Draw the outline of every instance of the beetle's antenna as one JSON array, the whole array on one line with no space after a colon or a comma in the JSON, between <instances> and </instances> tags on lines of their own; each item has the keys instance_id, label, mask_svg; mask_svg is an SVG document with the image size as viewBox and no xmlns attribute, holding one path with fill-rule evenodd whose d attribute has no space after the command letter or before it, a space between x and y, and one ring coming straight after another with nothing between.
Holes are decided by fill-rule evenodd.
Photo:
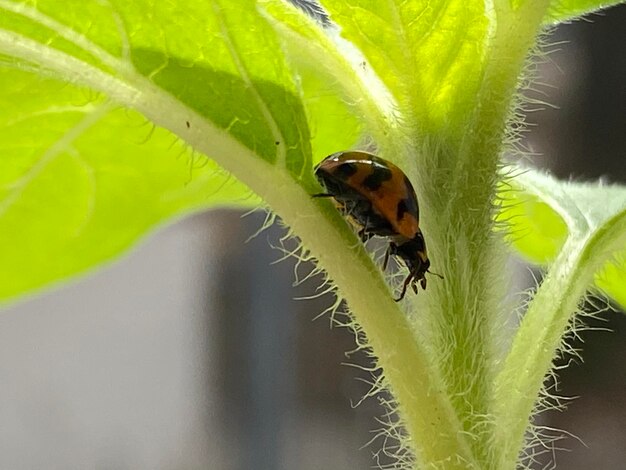
<instances>
[{"instance_id":1,"label":"beetle's antenna","mask_svg":"<svg viewBox=\"0 0 626 470\"><path fill-rule=\"evenodd\" d=\"M436 273L429 270L425 271L427 272L438 277L443 280L445 278L440 274Z\"/></svg>"}]
</instances>

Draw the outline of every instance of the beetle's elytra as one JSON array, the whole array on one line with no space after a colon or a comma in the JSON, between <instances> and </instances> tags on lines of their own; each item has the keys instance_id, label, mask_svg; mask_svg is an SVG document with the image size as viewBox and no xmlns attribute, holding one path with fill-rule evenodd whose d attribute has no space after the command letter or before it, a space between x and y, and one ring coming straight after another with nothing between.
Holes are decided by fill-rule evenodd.
<instances>
[{"instance_id":1,"label":"beetle's elytra","mask_svg":"<svg viewBox=\"0 0 626 470\"><path fill-rule=\"evenodd\" d=\"M395 301L403 299L409 284L417 294L417 283L425 290L427 282L424 274L429 271L430 264L423 235L419 227L419 209L417 197L411 183L405 174L394 164L372 154L361 151L346 151L335 153L325 158L315 169L315 176L326 191L313 197L330 197L334 199L339 209L358 229L359 236L364 243L373 235L389 238L389 245L385 257L383 269L385 269L390 255L398 256L407 266L409 273L403 284L401 294Z\"/></svg>"}]
</instances>

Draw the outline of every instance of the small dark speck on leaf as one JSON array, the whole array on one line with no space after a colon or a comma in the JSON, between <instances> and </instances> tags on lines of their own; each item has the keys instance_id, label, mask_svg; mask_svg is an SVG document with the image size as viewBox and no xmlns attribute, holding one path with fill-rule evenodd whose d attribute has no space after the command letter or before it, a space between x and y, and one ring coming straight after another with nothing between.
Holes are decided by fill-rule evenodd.
<instances>
[{"instance_id":1,"label":"small dark speck on leaf","mask_svg":"<svg viewBox=\"0 0 626 470\"><path fill-rule=\"evenodd\" d=\"M275 145L280 145L280 141L275 141Z\"/></svg>"},{"instance_id":2,"label":"small dark speck on leaf","mask_svg":"<svg viewBox=\"0 0 626 470\"><path fill-rule=\"evenodd\" d=\"M186 127L188 128L192 127L191 126L189 121L186 121Z\"/></svg>"}]
</instances>

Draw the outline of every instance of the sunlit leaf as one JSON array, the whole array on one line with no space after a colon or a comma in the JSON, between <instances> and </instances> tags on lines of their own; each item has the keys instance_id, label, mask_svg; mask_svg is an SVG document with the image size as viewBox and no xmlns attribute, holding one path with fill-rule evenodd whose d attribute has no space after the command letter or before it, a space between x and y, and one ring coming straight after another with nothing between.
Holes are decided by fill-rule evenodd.
<instances>
[{"instance_id":1,"label":"sunlit leaf","mask_svg":"<svg viewBox=\"0 0 626 470\"><path fill-rule=\"evenodd\" d=\"M563 182L541 173L533 171L526 171L511 181L509 189L502 191L503 210L498 214L499 220L506 223L510 242L523 257L536 264L547 265L556 258L568 237L577 237L591 242L597 234L610 230L626 218L626 187L597 183ZM623 261L626 252L626 233L603 242L607 245L596 248L596 250L614 250L614 258L596 274L596 285L626 308L626 266ZM601 251L600 256L607 255Z\"/></svg>"},{"instance_id":2,"label":"sunlit leaf","mask_svg":"<svg viewBox=\"0 0 626 470\"><path fill-rule=\"evenodd\" d=\"M166 220L213 206L249 207L258 203L258 198L233 178L204 157L196 154L175 136L148 123L142 116L114 105L82 89L14 70L0 70L0 156L0 299L5 299L81 272L99 263L112 259Z\"/></svg>"},{"instance_id":3,"label":"sunlit leaf","mask_svg":"<svg viewBox=\"0 0 626 470\"><path fill-rule=\"evenodd\" d=\"M194 211L220 206L249 207L259 205L259 197L206 157L215 157L221 166L245 168L245 157L226 148L246 147L250 154L290 173L294 179L312 180L310 140L306 115L290 66L283 60L274 28L258 13L251 0L246 8L241 2L108 2L90 1L66 4L51 0L32 3L0 0L0 259L0 302L78 274L119 255L156 227ZM333 115L337 108L323 104L314 113ZM329 136L321 125L321 139ZM226 145L229 138L239 143Z\"/></svg>"},{"instance_id":4,"label":"sunlit leaf","mask_svg":"<svg viewBox=\"0 0 626 470\"><path fill-rule=\"evenodd\" d=\"M408 109L427 130L433 131L456 126L469 114L480 84L481 72L484 64L490 20L486 14L483 3L457 0L428 2L380 2L369 0L338 0L322 2L331 14L331 19L339 25L343 36L357 45L364 54L369 64L382 79L400 104Z\"/></svg>"}]
</instances>

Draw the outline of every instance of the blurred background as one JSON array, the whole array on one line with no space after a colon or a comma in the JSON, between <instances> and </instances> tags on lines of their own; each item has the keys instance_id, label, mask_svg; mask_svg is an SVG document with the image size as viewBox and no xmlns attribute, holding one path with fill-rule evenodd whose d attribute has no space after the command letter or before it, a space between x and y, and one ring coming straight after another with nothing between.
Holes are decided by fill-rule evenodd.
<instances>
[{"instance_id":1,"label":"blurred background","mask_svg":"<svg viewBox=\"0 0 626 470\"><path fill-rule=\"evenodd\" d=\"M368 374L344 363L368 364L366 358L348 354L355 346L350 331L331 327L328 315L313 320L334 299L293 300L314 294L319 278L293 288L295 263L291 258L274 264L283 254L270 246L278 246L285 231L277 225L246 241L263 223L264 215L218 211L186 218L152 235L126 258L74 284L41 295L0 312L0 470L52 469L164 469L267 470L327 468L345 470L370 468L376 464L380 438L369 445L383 410L374 399L353 407L367 389ZM549 39L551 54L539 67L542 97L555 106L531 112L526 145L534 152L533 164L550 169L561 178L596 179L626 183L626 5L572 24L559 27ZM549 467L554 460L563 469L626 469L626 316L607 310L599 320L586 320L594 330L582 333L584 361L560 372L559 394L575 398L566 413L544 413L541 423L576 435L566 437L539 457L535 468ZM533 284L531 271L520 262L520 275L526 287ZM298 266L300 278L307 274L311 266Z\"/></svg>"}]
</instances>

